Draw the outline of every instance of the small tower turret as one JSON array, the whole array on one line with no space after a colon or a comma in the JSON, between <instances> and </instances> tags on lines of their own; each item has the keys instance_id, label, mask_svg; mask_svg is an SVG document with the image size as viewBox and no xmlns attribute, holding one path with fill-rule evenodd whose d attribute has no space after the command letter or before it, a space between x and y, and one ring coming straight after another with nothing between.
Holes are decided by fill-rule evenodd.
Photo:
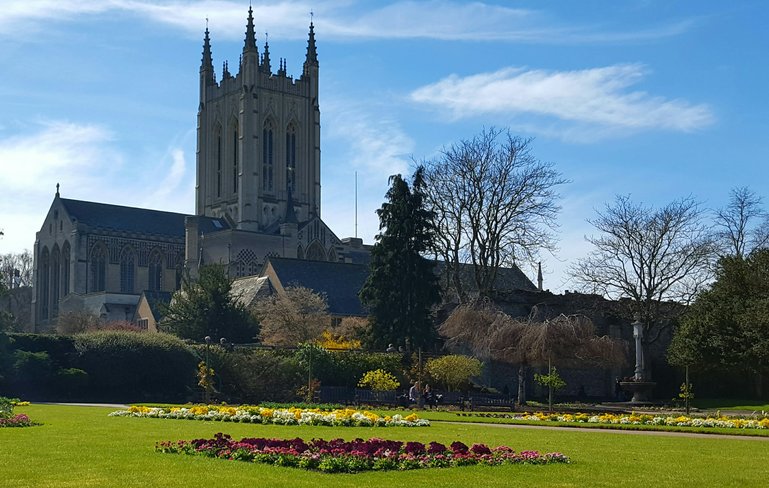
<instances>
[{"instance_id":1,"label":"small tower turret","mask_svg":"<svg viewBox=\"0 0 769 488\"><path fill-rule=\"evenodd\" d=\"M537 278L538 286L538 291L543 291L543 276L542 271L541 262L538 262L538 274Z\"/></svg>"},{"instance_id":2,"label":"small tower turret","mask_svg":"<svg viewBox=\"0 0 769 488\"><path fill-rule=\"evenodd\" d=\"M264 47L264 52L262 55L261 70L269 75L272 73L271 68L271 64L268 39L267 41L266 39ZM265 34L266 38L267 40L267 34Z\"/></svg>"}]
</instances>

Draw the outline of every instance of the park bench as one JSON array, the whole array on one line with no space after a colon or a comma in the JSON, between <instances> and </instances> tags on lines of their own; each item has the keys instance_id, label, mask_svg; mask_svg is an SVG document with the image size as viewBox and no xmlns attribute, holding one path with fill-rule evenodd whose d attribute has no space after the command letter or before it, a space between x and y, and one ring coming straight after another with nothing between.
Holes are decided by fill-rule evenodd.
<instances>
[{"instance_id":1,"label":"park bench","mask_svg":"<svg viewBox=\"0 0 769 488\"><path fill-rule=\"evenodd\" d=\"M499 410L506 409L511 411L515 411L515 404L514 400L501 397L475 396L470 397L470 409L474 411L479 410Z\"/></svg>"}]
</instances>

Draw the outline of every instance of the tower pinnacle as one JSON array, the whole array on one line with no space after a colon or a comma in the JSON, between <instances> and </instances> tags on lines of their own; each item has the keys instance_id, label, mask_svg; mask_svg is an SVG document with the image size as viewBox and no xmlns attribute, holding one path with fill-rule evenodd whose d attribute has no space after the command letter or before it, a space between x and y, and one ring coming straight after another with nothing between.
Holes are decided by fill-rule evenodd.
<instances>
[{"instance_id":1,"label":"tower pinnacle","mask_svg":"<svg viewBox=\"0 0 769 488\"><path fill-rule=\"evenodd\" d=\"M311 21L309 29L309 33L305 65L305 68L312 66L317 67L318 65L317 51L315 39L314 29L314 25L312 21Z\"/></svg>"},{"instance_id":2,"label":"tower pinnacle","mask_svg":"<svg viewBox=\"0 0 769 488\"><path fill-rule=\"evenodd\" d=\"M258 50L257 49L253 18L253 11L251 6L249 6L249 10L246 34L243 52Z\"/></svg>"},{"instance_id":3,"label":"tower pinnacle","mask_svg":"<svg viewBox=\"0 0 769 488\"><path fill-rule=\"evenodd\" d=\"M268 36L265 32L265 38L264 53L263 51L261 66L262 70L268 74L271 74L271 63L269 49Z\"/></svg>"}]
</instances>

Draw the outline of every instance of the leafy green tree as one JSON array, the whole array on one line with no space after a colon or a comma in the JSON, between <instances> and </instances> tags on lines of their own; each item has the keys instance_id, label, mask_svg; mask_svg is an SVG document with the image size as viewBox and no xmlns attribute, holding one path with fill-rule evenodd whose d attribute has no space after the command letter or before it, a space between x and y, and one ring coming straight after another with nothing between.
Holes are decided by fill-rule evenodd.
<instances>
[{"instance_id":1,"label":"leafy green tree","mask_svg":"<svg viewBox=\"0 0 769 488\"><path fill-rule=\"evenodd\" d=\"M191 280L188 276L184 280L181 290L175 293L170 304L164 309L164 317L160 324L160 330L174 334L182 338L200 341L208 335L215 340L223 337L232 342L253 342L258 332L258 325L256 320L231 292L232 281L227 275L225 267L220 265L208 265L200 267L198 280Z\"/></svg>"},{"instance_id":2,"label":"leafy green tree","mask_svg":"<svg viewBox=\"0 0 769 488\"><path fill-rule=\"evenodd\" d=\"M481 362L475 358L463 355L448 355L437 358L428 360L425 366L426 370L431 377L440 383L444 384L449 391L456 391L469 382L470 378L480 375L481 371Z\"/></svg>"},{"instance_id":3,"label":"leafy green tree","mask_svg":"<svg viewBox=\"0 0 769 488\"><path fill-rule=\"evenodd\" d=\"M549 365L547 374L535 374L534 378L537 383L548 388L548 405L549 411L552 411L553 399L553 395L555 391L562 389L566 386L565 380L561 377L556 368Z\"/></svg>"},{"instance_id":4,"label":"leafy green tree","mask_svg":"<svg viewBox=\"0 0 769 488\"><path fill-rule=\"evenodd\" d=\"M756 387L756 394L761 396L762 375L769 373L769 249L758 249L745 258L738 256L725 257L719 260L716 280L709 289L700 294L681 320L668 351L668 359L673 365L688 366L701 371L719 370L739 374L753 375Z\"/></svg>"},{"instance_id":5,"label":"leafy green tree","mask_svg":"<svg viewBox=\"0 0 769 488\"><path fill-rule=\"evenodd\" d=\"M436 334L432 318L432 309L440 300L438 280L434 272L434 262L423 257L430 247L434 232L431 222L431 213L425 208L423 171L420 167L416 172L411 186L398 174L390 178L391 186L386 195L387 200L377 212L380 219L380 232L376 237L376 242L371 254L371 272L359 295L371 314L372 331L371 346L382 349L389 344L402 344L409 350L428 347L433 344Z\"/></svg>"}]
</instances>

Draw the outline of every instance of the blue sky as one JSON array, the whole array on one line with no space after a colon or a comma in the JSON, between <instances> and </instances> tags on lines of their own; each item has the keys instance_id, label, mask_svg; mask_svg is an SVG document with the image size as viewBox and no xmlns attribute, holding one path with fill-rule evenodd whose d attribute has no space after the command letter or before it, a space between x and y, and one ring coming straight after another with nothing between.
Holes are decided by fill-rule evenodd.
<instances>
[{"instance_id":1,"label":"blue sky","mask_svg":"<svg viewBox=\"0 0 769 488\"><path fill-rule=\"evenodd\" d=\"M272 59L287 58L289 74L300 76L312 9L320 63L323 217L340 238L355 234L353 187L358 172L358 235L371 243L379 225L373 211L381 205L390 173L409 173L413 160L434 157L445 145L475 135L486 126L509 127L513 133L532 138L534 154L552 163L572 182L561 189L560 252L543 256L546 288L556 291L575 288L564 275L566 266L589 251L583 236L592 232L586 220L617 194L631 194L634 200L657 206L690 194L710 209L724 205L731 188L745 185L769 199L765 167L769 150L769 9L763 1L535 1L523 2L381 1L328 0L252 2L260 50L268 33ZM235 66L242 47L249 1L69 0L3 0L0 9L0 173L2 177L0 196L0 253L30 249L59 182L63 197L191 213L194 205L195 122L203 32L208 18L217 75L224 60ZM533 278L536 270L521 266Z\"/></svg>"}]
</instances>

